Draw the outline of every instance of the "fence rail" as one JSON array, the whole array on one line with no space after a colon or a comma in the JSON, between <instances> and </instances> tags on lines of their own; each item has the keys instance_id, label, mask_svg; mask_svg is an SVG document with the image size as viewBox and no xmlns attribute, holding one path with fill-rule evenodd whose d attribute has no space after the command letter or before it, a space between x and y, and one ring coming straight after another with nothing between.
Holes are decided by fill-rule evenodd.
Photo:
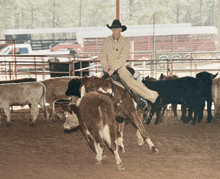
<instances>
[{"instance_id":1,"label":"fence rail","mask_svg":"<svg viewBox=\"0 0 220 179\"><path fill-rule=\"evenodd\" d=\"M40 80L44 80L57 75L60 76L83 76L86 74L90 75L99 74L102 72L102 68L100 62L97 57L85 56L76 56L78 57L67 55L17 55L16 57L12 55L0 55L0 79L3 80L16 79L24 77L34 77ZM166 59L157 59L153 60L128 60L126 64L129 65L139 72L144 76L149 75L153 77L158 78L161 73L168 74L172 73L176 74L180 76L195 76L197 72L203 71L207 71L215 73L220 71L220 59L172 59L174 60ZM65 58L69 61L57 62L56 60L61 58L59 57Z\"/></svg>"}]
</instances>

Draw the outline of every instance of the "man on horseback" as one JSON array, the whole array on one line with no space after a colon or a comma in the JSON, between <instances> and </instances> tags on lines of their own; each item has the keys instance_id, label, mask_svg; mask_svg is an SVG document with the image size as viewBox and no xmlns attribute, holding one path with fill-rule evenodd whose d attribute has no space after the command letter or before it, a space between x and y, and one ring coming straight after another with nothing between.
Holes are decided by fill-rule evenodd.
<instances>
[{"instance_id":1,"label":"man on horseback","mask_svg":"<svg viewBox=\"0 0 220 179\"><path fill-rule=\"evenodd\" d=\"M153 103L155 102L158 96L158 93L149 89L140 81L138 81L129 76L129 73L126 68L125 64L127 59L129 55L129 41L122 36L121 33L127 29L127 27L121 24L119 20L114 20L112 24L112 26L107 25L108 28L112 30L112 35L105 38L103 45L103 47L100 54L100 61L102 65L104 73L104 75L111 76L115 73L118 72L120 79L125 82L128 87L137 95L134 95L135 99L134 99L138 104L138 106L147 106L147 102L144 100L148 100ZM142 105L144 101L145 105Z\"/></svg>"}]
</instances>

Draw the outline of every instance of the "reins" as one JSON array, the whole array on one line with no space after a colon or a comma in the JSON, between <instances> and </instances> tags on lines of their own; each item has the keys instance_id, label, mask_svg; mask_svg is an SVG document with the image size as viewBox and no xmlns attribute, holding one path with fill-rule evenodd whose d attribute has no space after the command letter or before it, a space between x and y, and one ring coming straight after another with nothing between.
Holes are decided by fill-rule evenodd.
<instances>
[{"instance_id":1,"label":"reins","mask_svg":"<svg viewBox=\"0 0 220 179\"><path fill-rule=\"evenodd\" d=\"M123 85L125 89L125 93L123 94L125 94L122 99L122 101L125 97L126 96L126 92L127 92L131 95L132 99L136 102L139 109L141 109L144 113L145 115L146 113L147 112L138 106L138 102L137 102L135 96L136 98L136 94L132 92L128 86L124 81L125 80L122 80L119 76L117 79L118 83L119 82ZM116 80L111 76L109 77L113 80Z\"/></svg>"},{"instance_id":2,"label":"reins","mask_svg":"<svg viewBox=\"0 0 220 179\"><path fill-rule=\"evenodd\" d=\"M120 68L117 70L115 70L115 71L111 76L107 75L106 74L105 78L108 77L112 80L112 91L110 99L111 98L112 98L114 94L114 87L115 83L114 85L113 80L116 81L120 82L123 86L125 90L125 92L123 96L116 104L116 106L114 106L115 108L119 106L122 102L122 101L125 97L127 93L128 92L132 98L136 103L138 108L141 109L144 114L143 114L145 119L146 118L148 117L146 116L151 114L147 114L147 111L143 109L138 105L138 101L135 99L140 98L136 95L138 94L133 93L131 89L129 87L124 81L124 80L121 79L118 73L118 71Z\"/></svg>"}]
</instances>

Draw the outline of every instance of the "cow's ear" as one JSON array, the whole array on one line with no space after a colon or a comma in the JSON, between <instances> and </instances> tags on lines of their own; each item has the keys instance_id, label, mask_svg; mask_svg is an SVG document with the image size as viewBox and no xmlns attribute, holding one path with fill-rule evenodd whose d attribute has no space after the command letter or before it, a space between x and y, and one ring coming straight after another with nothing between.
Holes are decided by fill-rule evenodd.
<instances>
[{"instance_id":1,"label":"cow's ear","mask_svg":"<svg viewBox=\"0 0 220 179\"><path fill-rule=\"evenodd\" d=\"M213 79L218 75L218 71L214 76L213 74Z\"/></svg>"},{"instance_id":2,"label":"cow's ear","mask_svg":"<svg viewBox=\"0 0 220 179\"><path fill-rule=\"evenodd\" d=\"M88 80L88 76L86 75L82 78L81 78L80 82L83 83L87 78Z\"/></svg>"},{"instance_id":3,"label":"cow's ear","mask_svg":"<svg viewBox=\"0 0 220 179\"><path fill-rule=\"evenodd\" d=\"M165 77L164 76L162 72L159 78L159 80L161 80Z\"/></svg>"}]
</instances>

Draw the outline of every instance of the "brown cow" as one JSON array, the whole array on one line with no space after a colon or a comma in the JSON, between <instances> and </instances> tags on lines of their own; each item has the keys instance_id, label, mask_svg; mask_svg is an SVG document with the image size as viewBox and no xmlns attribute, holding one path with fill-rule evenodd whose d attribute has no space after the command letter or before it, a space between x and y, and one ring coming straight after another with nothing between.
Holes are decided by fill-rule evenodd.
<instances>
[{"instance_id":1,"label":"brown cow","mask_svg":"<svg viewBox=\"0 0 220 179\"><path fill-rule=\"evenodd\" d=\"M137 115L137 105L131 97L129 93L127 92L122 88L117 85L113 84L111 80L104 79L96 77L92 76L94 77L84 77L83 81L80 88L81 98L87 93L94 91L97 91L102 93L110 97L112 101L115 108L115 114L116 120L120 121L130 119L135 124L141 135L144 140L148 143L149 147L153 152L157 151L157 150L151 140L142 123L142 122L141 118ZM144 143L139 143L140 146ZM70 84L68 88L71 88ZM138 141L140 140L142 139L138 139ZM139 136L140 138L140 135L136 135Z\"/></svg>"},{"instance_id":2,"label":"brown cow","mask_svg":"<svg viewBox=\"0 0 220 179\"><path fill-rule=\"evenodd\" d=\"M96 159L99 165L102 160L102 156L104 148L104 142L106 142L115 155L116 162L119 170L124 170L118 151L118 146L120 142L120 134L118 131L114 111L114 107L111 99L105 95L100 94L96 92L90 92L92 93L85 94L81 100L81 101L78 107L76 104L70 104L70 109L78 116L79 123L88 142L90 146L96 153Z\"/></svg>"},{"instance_id":3,"label":"brown cow","mask_svg":"<svg viewBox=\"0 0 220 179\"><path fill-rule=\"evenodd\" d=\"M76 79L81 80L81 77L55 77L57 78L52 78L41 81L45 86L46 88L46 102L49 103L49 108L51 111L50 118L56 117L59 119L61 118L56 114L55 107L55 102L62 99L64 100L70 98L70 96L66 96L65 94L67 90L69 82L73 79ZM74 95L79 96L75 98L81 97L80 96L79 92ZM80 86L81 82L79 85ZM74 101L74 98L73 99Z\"/></svg>"}]
</instances>

